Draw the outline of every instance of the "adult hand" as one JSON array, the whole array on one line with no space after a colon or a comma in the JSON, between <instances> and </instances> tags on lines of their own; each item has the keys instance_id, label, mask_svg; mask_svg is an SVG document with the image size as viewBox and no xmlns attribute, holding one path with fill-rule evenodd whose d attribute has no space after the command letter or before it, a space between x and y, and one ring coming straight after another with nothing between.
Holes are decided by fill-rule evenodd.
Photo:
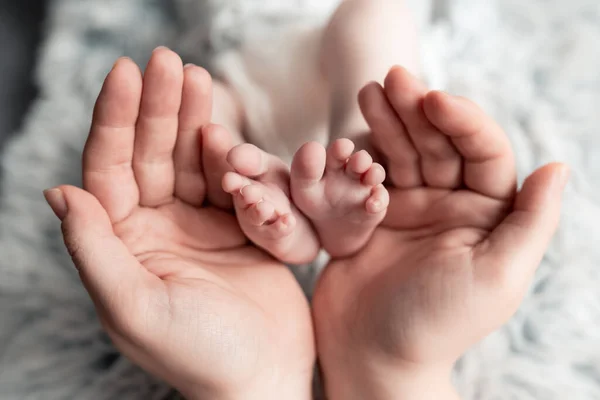
<instances>
[{"instance_id":1,"label":"adult hand","mask_svg":"<svg viewBox=\"0 0 600 400\"><path fill-rule=\"evenodd\" d=\"M45 192L47 200L62 222L65 243L98 312L101 322L117 347L134 362L176 387L188 398L232 399L309 398L315 353L311 318L307 303L292 274L281 264L247 243L233 215L205 204L205 200L222 196L220 180L214 185L207 184L206 171L213 171L221 160L214 152L227 153L223 145L232 142L224 128L208 125L211 114L211 80L207 72L193 65L184 69L178 55L161 47L154 52L143 78L139 68L129 59L120 59L108 76L96 104L92 126L83 157L84 190L65 185ZM202 152L198 139L202 130Z\"/></svg>"},{"instance_id":2,"label":"adult hand","mask_svg":"<svg viewBox=\"0 0 600 400\"><path fill-rule=\"evenodd\" d=\"M567 167L557 164L545 166L532 174L517 194L514 158L505 133L472 102L440 92L430 92L403 68L394 68L385 79L385 87L371 83L361 92L360 101L363 113L372 131L373 144L382 154L389 176L390 205L386 219L363 250L351 258L332 260L323 273L314 296L314 316L318 348L329 398L411 399L456 397L449 382L452 365L466 349L504 323L516 310L558 224L562 192L567 179Z\"/></svg>"}]
</instances>

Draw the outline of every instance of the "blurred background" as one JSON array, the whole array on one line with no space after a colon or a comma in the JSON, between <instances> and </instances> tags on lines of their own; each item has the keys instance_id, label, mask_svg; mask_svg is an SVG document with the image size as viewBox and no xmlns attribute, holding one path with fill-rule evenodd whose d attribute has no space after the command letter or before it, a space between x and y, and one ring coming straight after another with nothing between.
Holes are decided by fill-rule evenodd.
<instances>
[{"instance_id":1,"label":"blurred background","mask_svg":"<svg viewBox=\"0 0 600 400\"><path fill-rule=\"evenodd\" d=\"M41 39L43 22L47 5L46 0L0 0L0 49L2 53L0 60L0 149L7 137L18 129L29 105L36 95L36 89L33 77L37 53L37 48Z\"/></svg>"}]
</instances>

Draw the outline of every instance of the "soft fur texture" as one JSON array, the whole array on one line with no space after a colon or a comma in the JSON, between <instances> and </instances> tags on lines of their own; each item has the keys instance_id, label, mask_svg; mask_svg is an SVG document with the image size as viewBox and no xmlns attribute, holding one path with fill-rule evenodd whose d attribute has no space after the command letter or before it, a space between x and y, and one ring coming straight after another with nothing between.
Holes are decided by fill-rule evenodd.
<instances>
[{"instance_id":1,"label":"soft fur texture","mask_svg":"<svg viewBox=\"0 0 600 400\"><path fill-rule=\"evenodd\" d=\"M474 98L505 127L515 146L521 179L541 163L556 159L570 164L574 172L566 195L562 225L537 274L530 292L516 316L506 325L473 348L456 366L456 382L465 399L574 400L600 399L600 228L596 225L600 220L600 138L596 131L600 125L600 80L600 6L597 0L437 0L429 10L429 2L419 1L423 22L424 75L432 86ZM176 396L170 389L145 375L117 353L101 330L90 303L62 246L59 225L44 202L40 190L61 183L79 183L80 153L86 136L93 104L105 74L117 57L126 53L142 65L155 45L167 44L183 52L187 60L208 62L214 53L240 42L240 29L268 29L270 21L308 12L320 15L332 8L329 1L198 0L54 0L47 25L48 35L42 50L37 76L41 91L22 131L4 152L0 215L0 399L155 399ZM307 269L302 279L309 288L314 269Z\"/></svg>"}]
</instances>

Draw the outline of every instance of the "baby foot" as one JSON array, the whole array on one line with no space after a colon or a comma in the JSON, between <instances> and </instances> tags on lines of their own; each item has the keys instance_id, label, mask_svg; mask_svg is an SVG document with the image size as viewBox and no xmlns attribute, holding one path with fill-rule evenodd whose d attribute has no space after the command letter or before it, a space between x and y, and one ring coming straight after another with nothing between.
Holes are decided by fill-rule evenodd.
<instances>
[{"instance_id":1,"label":"baby foot","mask_svg":"<svg viewBox=\"0 0 600 400\"><path fill-rule=\"evenodd\" d=\"M278 158L263 151L251 144L242 144L231 149L226 159L236 172L227 172L223 179L223 190L233 196L233 201L240 226L248 238L258 246L264 249L281 261L292 264L302 264L312 261L316 256L320 247L317 237L309 222L290 201L289 174L287 166Z\"/></svg>"},{"instance_id":2,"label":"baby foot","mask_svg":"<svg viewBox=\"0 0 600 400\"><path fill-rule=\"evenodd\" d=\"M369 239L374 229L383 220L389 201L389 194L382 184L385 178L385 171L381 165L374 163L370 155L363 150L353 154L354 148L353 142L347 139L339 139L333 143L327 151L320 144L312 142L304 145L295 155L291 171L291 192L294 203L311 221L316 229L323 247L332 257L342 257L347 256L361 249Z\"/></svg>"}]
</instances>

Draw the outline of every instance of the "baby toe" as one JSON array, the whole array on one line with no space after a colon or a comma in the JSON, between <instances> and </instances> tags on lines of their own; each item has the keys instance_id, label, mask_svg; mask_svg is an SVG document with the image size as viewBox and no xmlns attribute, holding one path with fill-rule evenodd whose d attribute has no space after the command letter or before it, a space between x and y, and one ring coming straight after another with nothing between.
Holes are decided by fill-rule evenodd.
<instances>
[{"instance_id":1,"label":"baby toe","mask_svg":"<svg viewBox=\"0 0 600 400\"><path fill-rule=\"evenodd\" d=\"M338 139L331 145L327 151L326 164L328 169L341 169L345 166L347 161L351 156L354 149L354 144L351 140L347 139Z\"/></svg>"},{"instance_id":2,"label":"baby toe","mask_svg":"<svg viewBox=\"0 0 600 400\"><path fill-rule=\"evenodd\" d=\"M326 151L321 144L314 142L310 142L305 144L298 150L294 156L290 172L291 185L304 187L313 185L322 179L325 169L325 162L327 155Z\"/></svg>"},{"instance_id":3,"label":"baby toe","mask_svg":"<svg viewBox=\"0 0 600 400\"><path fill-rule=\"evenodd\" d=\"M389 204L389 194L387 190L383 185L380 184L373 188L370 196L365 204L366 209L368 213L373 214L377 214L382 212L386 210Z\"/></svg>"},{"instance_id":4,"label":"baby toe","mask_svg":"<svg viewBox=\"0 0 600 400\"><path fill-rule=\"evenodd\" d=\"M272 226L280 235L284 236L292 232L296 225L296 218L291 214L286 214L281 216L275 220Z\"/></svg>"},{"instance_id":5,"label":"baby toe","mask_svg":"<svg viewBox=\"0 0 600 400\"><path fill-rule=\"evenodd\" d=\"M273 204L267 201L259 201L259 202L251 206L247 211L248 218L250 223L255 226L262 226L271 222L276 219L276 215L275 208Z\"/></svg>"},{"instance_id":6,"label":"baby toe","mask_svg":"<svg viewBox=\"0 0 600 400\"><path fill-rule=\"evenodd\" d=\"M243 175L250 177L257 177L263 175L268 169L268 162L266 153L254 145L247 143L243 143L231 149L227 156L227 162L238 172Z\"/></svg>"},{"instance_id":7,"label":"baby toe","mask_svg":"<svg viewBox=\"0 0 600 400\"><path fill-rule=\"evenodd\" d=\"M226 172L222 179L222 188L226 193L233 194L239 193L239 192L243 187L251 184L251 181L245 177L237 173L233 172Z\"/></svg>"},{"instance_id":8,"label":"baby toe","mask_svg":"<svg viewBox=\"0 0 600 400\"><path fill-rule=\"evenodd\" d=\"M380 184L384 182L386 175L385 168L384 170L383 166L377 163L373 163L369 169L365 172L362 178L362 183L368 186L375 186Z\"/></svg>"},{"instance_id":9,"label":"baby toe","mask_svg":"<svg viewBox=\"0 0 600 400\"><path fill-rule=\"evenodd\" d=\"M357 179L369 170L373 164L373 160L367 151L361 150L350 157L347 163L346 168L346 173L351 177Z\"/></svg>"},{"instance_id":10,"label":"baby toe","mask_svg":"<svg viewBox=\"0 0 600 400\"><path fill-rule=\"evenodd\" d=\"M244 204L247 206L253 205L260 202L264 196L264 188L257 184L250 184L241 188L239 192L241 198Z\"/></svg>"}]
</instances>

